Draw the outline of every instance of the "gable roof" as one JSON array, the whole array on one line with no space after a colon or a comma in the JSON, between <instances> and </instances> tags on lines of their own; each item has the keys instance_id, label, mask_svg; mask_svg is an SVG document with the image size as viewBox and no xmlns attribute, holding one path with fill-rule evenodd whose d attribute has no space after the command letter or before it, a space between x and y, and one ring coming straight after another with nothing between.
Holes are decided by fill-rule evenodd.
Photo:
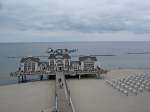
<instances>
[{"instance_id":1,"label":"gable roof","mask_svg":"<svg viewBox=\"0 0 150 112\"><path fill-rule=\"evenodd\" d=\"M50 59L55 59L56 58L54 54L49 54L51 55L47 58Z\"/></svg>"},{"instance_id":2,"label":"gable roof","mask_svg":"<svg viewBox=\"0 0 150 112\"><path fill-rule=\"evenodd\" d=\"M97 58L93 56L81 56L83 57L79 57L80 62L81 61L84 61L88 59L91 59L93 61L97 61Z\"/></svg>"},{"instance_id":3,"label":"gable roof","mask_svg":"<svg viewBox=\"0 0 150 112\"><path fill-rule=\"evenodd\" d=\"M45 64L48 66L49 63L47 62L39 62L38 65Z\"/></svg>"},{"instance_id":4,"label":"gable roof","mask_svg":"<svg viewBox=\"0 0 150 112\"><path fill-rule=\"evenodd\" d=\"M71 58L69 54L64 54L63 57L65 59L70 59Z\"/></svg>"},{"instance_id":5,"label":"gable roof","mask_svg":"<svg viewBox=\"0 0 150 112\"><path fill-rule=\"evenodd\" d=\"M49 54L51 55L47 58L50 59L56 59L57 57L58 56L59 56L63 59L70 59L71 58L69 54Z\"/></svg>"},{"instance_id":6,"label":"gable roof","mask_svg":"<svg viewBox=\"0 0 150 112\"><path fill-rule=\"evenodd\" d=\"M31 57L26 57L24 58L23 58L19 61L22 63L23 63L29 59L35 62L39 62L41 60L39 58Z\"/></svg>"}]
</instances>

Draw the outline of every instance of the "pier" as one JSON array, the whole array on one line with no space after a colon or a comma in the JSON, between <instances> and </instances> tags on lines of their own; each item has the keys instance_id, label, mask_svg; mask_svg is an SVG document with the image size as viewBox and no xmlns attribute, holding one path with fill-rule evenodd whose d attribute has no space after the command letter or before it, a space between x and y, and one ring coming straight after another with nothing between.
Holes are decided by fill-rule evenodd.
<instances>
[{"instance_id":1,"label":"pier","mask_svg":"<svg viewBox=\"0 0 150 112\"><path fill-rule=\"evenodd\" d=\"M43 78L44 76L48 78L49 79L52 77L56 76L56 71L54 72L30 72L26 73L18 71L16 72L11 72L10 75L12 77L17 77L18 79L18 83L26 82L27 81L27 77L32 76L39 76L39 79L42 80L43 80ZM78 76L78 77L80 80L82 76L86 75L89 76L87 75L92 75L98 79L102 78L101 77L101 74L104 74L108 72L104 70L94 70L92 71L62 71L64 76Z\"/></svg>"},{"instance_id":2,"label":"pier","mask_svg":"<svg viewBox=\"0 0 150 112\"><path fill-rule=\"evenodd\" d=\"M107 73L107 71L101 68L96 62L97 62L97 58L94 56L81 56L77 59L79 60L72 60L71 57L70 53L68 49L57 49L55 50L50 48L48 51L49 57L48 55L48 60L44 62L39 60L41 59L37 57L23 57L20 61L19 67L17 71L16 72L12 72L9 74L13 77L17 77L19 83L24 82L26 82L28 77L31 76L39 76L39 80L43 80L43 77L48 77L46 78L51 79L51 77L56 77L55 90L55 99L56 103L55 106L55 110L52 112L75 112L75 108L74 108L70 94L70 91L67 85L67 80L66 82L65 76L75 76L79 77L79 79L86 75L87 76L94 76L99 79L101 77L100 75L104 73Z\"/></svg>"},{"instance_id":3,"label":"pier","mask_svg":"<svg viewBox=\"0 0 150 112\"><path fill-rule=\"evenodd\" d=\"M11 72L10 75L14 77L18 77L18 83L27 81L27 76L33 76L38 75L41 81L45 75L49 80L52 77L56 76L56 72L60 71L63 72L64 76L68 75L69 76L78 76L79 78L79 79L84 75L93 75L97 77L98 78L100 78L100 74L107 73L107 70L105 70L99 66L96 62L97 62L97 58L96 57L91 55L87 56L81 56L77 59L79 60L73 60L68 49L51 49L51 47L48 51L49 57L48 55L48 60L44 62L39 59L41 58L29 56L27 57L23 57L20 61L19 67L17 71L15 72Z\"/></svg>"},{"instance_id":4,"label":"pier","mask_svg":"<svg viewBox=\"0 0 150 112\"><path fill-rule=\"evenodd\" d=\"M56 91L56 108L57 112L75 112L75 111L71 98L69 88L68 88L66 80L63 72L56 72L56 89L55 87Z\"/></svg>"}]
</instances>

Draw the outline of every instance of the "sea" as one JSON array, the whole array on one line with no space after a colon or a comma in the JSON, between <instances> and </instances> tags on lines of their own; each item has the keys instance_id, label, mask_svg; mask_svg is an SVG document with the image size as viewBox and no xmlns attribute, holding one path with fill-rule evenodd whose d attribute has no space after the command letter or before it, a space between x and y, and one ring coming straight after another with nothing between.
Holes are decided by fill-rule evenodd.
<instances>
[{"instance_id":1,"label":"sea","mask_svg":"<svg viewBox=\"0 0 150 112\"><path fill-rule=\"evenodd\" d=\"M4 85L13 84L17 83L17 79L13 77L10 77L10 73L15 71L18 69L20 60L22 57L29 56L46 56L41 58L42 61L46 61L48 56L47 51L48 48L53 48L55 49L60 48L77 49L77 52L74 52L69 55L71 55L73 60L77 60L78 56L83 55L97 55L98 62L96 63L98 64L105 69L109 69L107 70L114 69L128 68L131 69L150 69L150 42L48 42L42 43L38 42L40 43L0 43L0 85Z\"/></svg>"}]
</instances>

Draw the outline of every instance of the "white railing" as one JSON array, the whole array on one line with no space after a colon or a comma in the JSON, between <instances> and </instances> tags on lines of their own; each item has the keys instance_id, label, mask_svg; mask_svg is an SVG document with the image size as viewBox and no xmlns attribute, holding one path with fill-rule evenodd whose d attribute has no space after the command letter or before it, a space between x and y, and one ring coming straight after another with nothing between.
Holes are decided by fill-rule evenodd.
<instances>
[{"instance_id":1,"label":"white railing","mask_svg":"<svg viewBox=\"0 0 150 112\"><path fill-rule=\"evenodd\" d=\"M58 109L58 105L57 107L58 103L58 99L56 94L55 101L56 99L55 105L57 111Z\"/></svg>"},{"instance_id":2,"label":"white railing","mask_svg":"<svg viewBox=\"0 0 150 112\"><path fill-rule=\"evenodd\" d=\"M72 109L72 111L75 112L75 110L72 100L70 95L69 98L70 96L69 100L70 98L70 102Z\"/></svg>"},{"instance_id":3,"label":"white railing","mask_svg":"<svg viewBox=\"0 0 150 112\"><path fill-rule=\"evenodd\" d=\"M68 87L66 79L64 78L65 83L66 87L67 95L69 99L68 99L70 104L71 104L72 111L75 112L75 109L70 95L70 91Z\"/></svg>"}]
</instances>

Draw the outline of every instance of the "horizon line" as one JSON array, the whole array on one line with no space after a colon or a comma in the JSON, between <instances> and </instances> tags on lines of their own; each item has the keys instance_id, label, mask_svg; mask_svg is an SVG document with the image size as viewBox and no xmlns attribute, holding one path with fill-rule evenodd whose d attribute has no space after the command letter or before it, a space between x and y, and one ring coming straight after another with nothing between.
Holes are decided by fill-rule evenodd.
<instances>
[{"instance_id":1,"label":"horizon line","mask_svg":"<svg viewBox=\"0 0 150 112\"><path fill-rule=\"evenodd\" d=\"M30 41L23 42L23 41L18 42L20 41L16 41L12 42L14 41L10 42L12 41L8 42L0 42L0 44L5 43L62 43L67 42L65 43L69 42L67 43L74 42L150 42L150 40L146 41L147 40L141 40L143 41L139 40L134 41L136 40L121 40L123 41L119 40L114 40L116 41L109 40L105 40L103 41L32 41L34 42Z\"/></svg>"}]
</instances>

